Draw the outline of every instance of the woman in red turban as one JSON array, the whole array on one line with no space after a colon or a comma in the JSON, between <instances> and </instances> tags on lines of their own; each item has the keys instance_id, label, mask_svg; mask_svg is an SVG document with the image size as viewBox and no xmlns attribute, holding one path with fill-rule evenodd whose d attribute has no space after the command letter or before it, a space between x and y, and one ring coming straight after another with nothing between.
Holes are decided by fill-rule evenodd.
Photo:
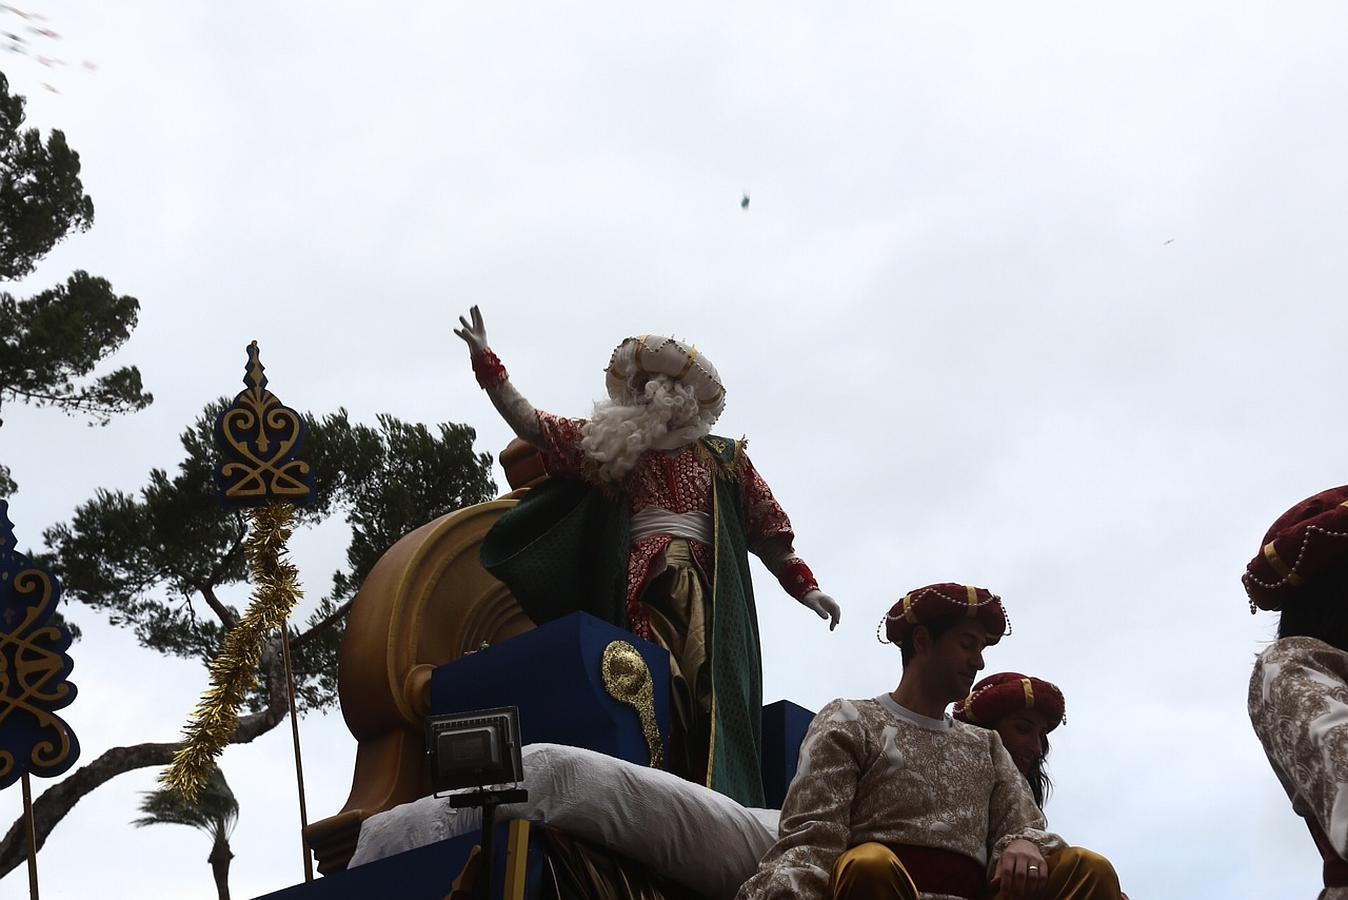
<instances>
[{"instance_id":1,"label":"woman in red turban","mask_svg":"<svg viewBox=\"0 0 1348 900\"><path fill-rule=\"evenodd\" d=\"M1049 751L1048 734L1065 720L1065 702L1060 688L1049 682L1035 677L1009 672L987 676L974 686L969 696L955 705L953 715L958 720L996 730L1016 765L1028 781L1036 802L1042 809L1051 782L1043 767Z\"/></svg>"},{"instance_id":2,"label":"woman in red turban","mask_svg":"<svg viewBox=\"0 0 1348 900\"><path fill-rule=\"evenodd\" d=\"M1042 808L1052 783L1043 767L1050 748L1047 735L1065 721L1065 699L1060 689L1050 681L1007 671L989 676L977 683L966 698L955 705L952 718L996 731L1017 767L1026 779L1037 804ZM1095 856L1091 851L1073 847L1079 854Z\"/></svg>"}]
</instances>

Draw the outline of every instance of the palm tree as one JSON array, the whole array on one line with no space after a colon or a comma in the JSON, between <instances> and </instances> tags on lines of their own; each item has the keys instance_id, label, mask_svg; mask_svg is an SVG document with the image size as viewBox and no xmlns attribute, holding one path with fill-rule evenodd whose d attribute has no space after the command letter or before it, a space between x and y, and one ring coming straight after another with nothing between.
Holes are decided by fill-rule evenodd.
<instances>
[{"instance_id":1,"label":"palm tree","mask_svg":"<svg viewBox=\"0 0 1348 900\"><path fill-rule=\"evenodd\" d=\"M213 844L207 861L211 865L220 900L230 900L228 884L228 871L233 854L229 844L229 838L237 822L239 805L218 766L207 781L195 803L190 803L176 790L163 788L143 793L140 810L144 815L131 823L138 827L155 824L181 824L196 828L211 836Z\"/></svg>"}]
</instances>

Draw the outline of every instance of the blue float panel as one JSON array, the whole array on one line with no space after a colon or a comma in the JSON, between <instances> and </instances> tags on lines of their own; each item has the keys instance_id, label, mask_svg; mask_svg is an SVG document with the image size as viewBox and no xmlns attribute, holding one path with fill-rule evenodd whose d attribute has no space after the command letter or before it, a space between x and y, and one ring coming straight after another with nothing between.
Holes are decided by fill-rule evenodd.
<instances>
[{"instance_id":1,"label":"blue float panel","mask_svg":"<svg viewBox=\"0 0 1348 900\"><path fill-rule=\"evenodd\" d=\"M762 722L762 772L765 802L769 808L780 808L787 790L797 771L799 749L814 713L790 701L782 700L764 707Z\"/></svg>"},{"instance_id":2,"label":"blue float panel","mask_svg":"<svg viewBox=\"0 0 1348 900\"><path fill-rule=\"evenodd\" d=\"M656 717L663 744L668 748L670 662L666 650L584 613L575 613L436 669L431 680L431 709L434 714L456 713L502 706L519 706L522 744L549 742L589 749L641 765L649 765L650 753L636 710L608 695L601 674L602 653L616 639L632 644L643 657L652 673Z\"/></svg>"},{"instance_id":3,"label":"blue float panel","mask_svg":"<svg viewBox=\"0 0 1348 900\"><path fill-rule=\"evenodd\" d=\"M601 663L603 651L613 640L625 640L635 647L651 669L657 722L667 748L669 713L669 657L662 648L583 613L576 613L436 669L431 681L431 705L433 713L450 713L512 705L520 707L522 743L549 742L591 749L641 765L649 764L649 753L636 711L609 696L602 682ZM477 831L266 895L255 900L369 900L386 897L402 900L443 900L479 837ZM762 771L767 805L778 808L797 769L799 748L814 713L787 700L763 707ZM527 897L535 896L542 857L531 841ZM495 841L497 872L503 867L508 837L503 822Z\"/></svg>"},{"instance_id":4,"label":"blue float panel","mask_svg":"<svg viewBox=\"0 0 1348 900\"><path fill-rule=\"evenodd\" d=\"M383 859L254 898L254 900L382 900L444 900L478 840L480 832L474 831ZM494 847L495 867L493 900L502 899L509 848L509 820L498 822L495 830ZM540 896L542 885L543 855L531 832L528 843L525 884L522 900L535 900Z\"/></svg>"},{"instance_id":5,"label":"blue float panel","mask_svg":"<svg viewBox=\"0 0 1348 900\"><path fill-rule=\"evenodd\" d=\"M444 900L478 839L477 831L469 834L441 841L361 866L321 877L310 883L304 883L258 897L254 900L377 900L381 898L398 898L402 900ZM502 830L498 837L504 847L505 834Z\"/></svg>"}]
</instances>

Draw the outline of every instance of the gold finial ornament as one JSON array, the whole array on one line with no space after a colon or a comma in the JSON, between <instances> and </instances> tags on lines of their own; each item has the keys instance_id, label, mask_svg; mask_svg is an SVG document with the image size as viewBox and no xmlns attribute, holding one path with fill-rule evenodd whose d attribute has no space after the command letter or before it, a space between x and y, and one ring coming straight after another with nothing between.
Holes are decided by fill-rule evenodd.
<instances>
[{"instance_id":1,"label":"gold finial ornament","mask_svg":"<svg viewBox=\"0 0 1348 900\"><path fill-rule=\"evenodd\" d=\"M606 646L601 657L601 674L607 692L615 699L631 707L637 712L649 750L651 768L664 768L663 745L655 714L653 677L643 657L629 641L616 640Z\"/></svg>"},{"instance_id":2,"label":"gold finial ornament","mask_svg":"<svg viewBox=\"0 0 1348 900\"><path fill-rule=\"evenodd\" d=\"M251 505L277 500L293 503L306 503L313 494L313 475L310 465L296 456L305 436L304 420L296 411L286 406L269 390L257 343L253 340L247 347L248 361L243 381L246 387L218 417L215 426L216 444L223 458L216 468L215 476L221 502L228 506Z\"/></svg>"}]
</instances>

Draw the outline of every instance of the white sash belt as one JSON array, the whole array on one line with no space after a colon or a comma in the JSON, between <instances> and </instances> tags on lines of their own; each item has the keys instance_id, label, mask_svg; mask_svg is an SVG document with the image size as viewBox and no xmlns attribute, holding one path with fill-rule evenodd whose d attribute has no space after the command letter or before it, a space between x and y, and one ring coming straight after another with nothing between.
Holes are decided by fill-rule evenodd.
<instances>
[{"instance_id":1,"label":"white sash belt","mask_svg":"<svg viewBox=\"0 0 1348 900\"><path fill-rule=\"evenodd\" d=\"M635 543L658 534L698 541L706 545L711 545L711 518L709 513L696 511L684 513L675 513L659 507L648 507L635 514L631 521L631 542Z\"/></svg>"}]
</instances>

